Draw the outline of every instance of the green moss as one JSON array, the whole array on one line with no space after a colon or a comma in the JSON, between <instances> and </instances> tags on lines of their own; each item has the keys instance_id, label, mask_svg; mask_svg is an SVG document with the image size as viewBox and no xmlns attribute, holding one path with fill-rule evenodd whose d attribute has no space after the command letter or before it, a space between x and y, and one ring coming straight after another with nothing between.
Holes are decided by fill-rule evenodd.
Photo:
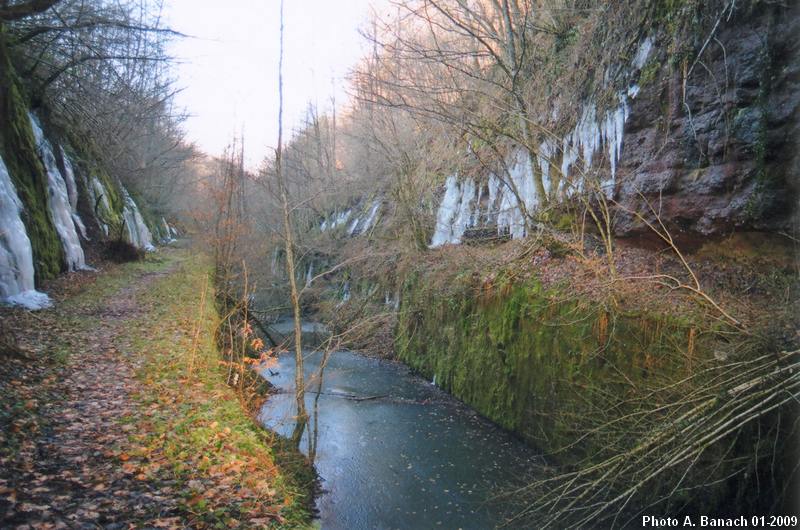
<instances>
[{"instance_id":1,"label":"green moss","mask_svg":"<svg viewBox=\"0 0 800 530\"><path fill-rule=\"evenodd\" d=\"M578 40L580 33L578 26L570 26L572 27L565 28L557 34L554 45L556 54L567 48L574 45Z\"/></svg>"},{"instance_id":2,"label":"green moss","mask_svg":"<svg viewBox=\"0 0 800 530\"><path fill-rule=\"evenodd\" d=\"M101 206L102 210L97 213L101 218L109 227L109 232L112 237L120 233L123 229L123 210L125 206L125 202L117 183L106 171L99 168L96 168L93 174L103 185L106 191L109 200L110 210Z\"/></svg>"},{"instance_id":3,"label":"green moss","mask_svg":"<svg viewBox=\"0 0 800 530\"><path fill-rule=\"evenodd\" d=\"M649 85L655 81L661 68L661 62L657 59L651 59L645 64L640 73L638 83L642 87Z\"/></svg>"},{"instance_id":4,"label":"green moss","mask_svg":"<svg viewBox=\"0 0 800 530\"><path fill-rule=\"evenodd\" d=\"M100 181L106 191L109 208L105 207L103 203L91 204L90 196L87 192L86 198L90 211L109 227L111 237L115 236L122 227L122 213L124 206L124 201L118 184L97 161L101 159L96 150L90 145L83 141L74 134L68 133L67 137L69 145L66 149L77 172L87 177L87 184L91 187L91 179L96 178ZM78 187L84 192L83 187Z\"/></svg>"},{"instance_id":5,"label":"green moss","mask_svg":"<svg viewBox=\"0 0 800 530\"><path fill-rule=\"evenodd\" d=\"M517 282L501 277L492 285L475 286L456 278L457 285L446 297L439 294L417 275L406 280L397 330L399 358L428 378L436 376L437 384L505 428L512 430L546 451L556 451L577 437L569 417L587 411L584 393L590 386L623 396L630 387L658 373L681 373L685 368L682 352L687 348L689 328L671 317L610 311L595 303L571 297L567 288L545 289L536 279Z\"/></svg>"},{"instance_id":6,"label":"green moss","mask_svg":"<svg viewBox=\"0 0 800 530\"><path fill-rule=\"evenodd\" d=\"M0 25L0 151L14 183L19 197L24 206L23 218L32 247L37 282L55 276L61 271L64 262L61 243L49 214L47 199L47 175L38 155L34 138L28 116L28 105L24 98L20 89L20 83L15 74L5 41L4 29Z\"/></svg>"},{"instance_id":7,"label":"green moss","mask_svg":"<svg viewBox=\"0 0 800 530\"><path fill-rule=\"evenodd\" d=\"M574 212L570 211L563 211L557 213L553 221L553 227L560 231L567 232L571 230L576 224L578 220Z\"/></svg>"}]
</instances>

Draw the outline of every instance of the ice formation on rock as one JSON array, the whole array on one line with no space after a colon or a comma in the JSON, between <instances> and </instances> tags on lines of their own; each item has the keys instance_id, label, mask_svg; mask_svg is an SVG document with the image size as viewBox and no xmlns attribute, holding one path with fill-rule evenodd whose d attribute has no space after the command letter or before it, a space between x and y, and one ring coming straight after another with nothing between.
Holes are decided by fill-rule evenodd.
<instances>
[{"instance_id":1,"label":"ice formation on rock","mask_svg":"<svg viewBox=\"0 0 800 530\"><path fill-rule=\"evenodd\" d=\"M29 114L30 120L39 153L44 164L48 179L48 204L51 217L62 244L68 270L72 271L86 268L85 258L80 242L74 219L77 215L71 204L67 183L64 176L58 168L52 146L44 136L43 132L35 116ZM72 185L74 189L74 175L69 172L73 180Z\"/></svg>"},{"instance_id":2,"label":"ice formation on rock","mask_svg":"<svg viewBox=\"0 0 800 530\"><path fill-rule=\"evenodd\" d=\"M375 200L367 213L363 216L363 212L355 216L348 230L348 235L352 237L365 232L369 231L375 221L379 209L381 204L381 200Z\"/></svg>"},{"instance_id":3,"label":"ice formation on rock","mask_svg":"<svg viewBox=\"0 0 800 530\"><path fill-rule=\"evenodd\" d=\"M632 66L636 69L641 69L646 63L653 49L654 43L652 36L648 36L641 42L637 50L637 52L632 62Z\"/></svg>"},{"instance_id":4,"label":"ice formation on rock","mask_svg":"<svg viewBox=\"0 0 800 530\"><path fill-rule=\"evenodd\" d=\"M307 269L305 283L306 287L310 286L312 282L314 275L314 269L313 262L310 262Z\"/></svg>"},{"instance_id":5,"label":"ice formation on rock","mask_svg":"<svg viewBox=\"0 0 800 530\"><path fill-rule=\"evenodd\" d=\"M375 200L372 204L368 212L364 213L360 208L357 210L350 208L340 212L335 211L330 215L324 219L320 225L320 231L324 232L335 229L348 223L347 231L347 235L353 237L368 231L375 223L381 204L381 200Z\"/></svg>"},{"instance_id":6,"label":"ice formation on rock","mask_svg":"<svg viewBox=\"0 0 800 530\"><path fill-rule=\"evenodd\" d=\"M445 192L439 207L430 247L434 248L447 244L459 244L468 228L496 226L498 233L518 239L527 235L528 220L541 201L536 189L534 170L541 178L545 193L553 200L585 190L584 175L570 178L578 166L583 171L590 169L598 154L604 149L611 170L599 183L600 190L610 200L614 196L618 163L622 154L624 127L630 113L630 100L636 98L641 88L633 82L626 90L618 92L616 105L600 114L594 101L583 103L575 127L559 141L550 137L543 141L534 155L536 164L532 164L531 155L523 148L514 148L505 164L506 171L488 174L485 195L474 179L459 180L456 175L449 176L445 183ZM640 43L631 65L633 73L646 64L655 44L650 36ZM553 167L559 167L561 180L559 189L551 189ZM481 201L488 204L485 212L480 211ZM555 165L560 154L560 166Z\"/></svg>"},{"instance_id":7,"label":"ice formation on rock","mask_svg":"<svg viewBox=\"0 0 800 530\"><path fill-rule=\"evenodd\" d=\"M617 93L617 106L606 111L602 118L598 117L595 103L590 101L584 105L576 127L562 141L562 155L561 172L567 185L570 170L580 158L585 170L591 167L593 156L602 146L606 146L610 169L610 176L600 181L600 187L608 199L613 198L617 165L622 153L624 126L630 114L630 101L638 96L641 88L633 82L626 90ZM652 37L647 37L640 45L631 64L633 70L640 70L646 63L653 49L654 43ZM582 179L572 179L578 182L578 189L582 188Z\"/></svg>"},{"instance_id":8,"label":"ice formation on rock","mask_svg":"<svg viewBox=\"0 0 800 530\"><path fill-rule=\"evenodd\" d=\"M137 205L125 188L122 189L125 205L123 209L123 219L127 233L129 242L138 248L148 251L154 251L155 248L152 242L152 235L149 229L145 223Z\"/></svg>"},{"instance_id":9,"label":"ice formation on rock","mask_svg":"<svg viewBox=\"0 0 800 530\"><path fill-rule=\"evenodd\" d=\"M329 217L323 220L320 226L320 231L324 232L327 230L332 230L342 225L346 224L352 213L352 209L348 209L341 212L335 212Z\"/></svg>"},{"instance_id":10,"label":"ice formation on rock","mask_svg":"<svg viewBox=\"0 0 800 530\"><path fill-rule=\"evenodd\" d=\"M12 305L19 305L32 310L48 307L52 304L47 295L35 290L33 257L31 243L20 215L23 207L3 160L0 157L0 301Z\"/></svg>"},{"instance_id":11,"label":"ice formation on rock","mask_svg":"<svg viewBox=\"0 0 800 530\"><path fill-rule=\"evenodd\" d=\"M445 186L445 193L437 215L435 231L430 245L431 249L446 244L459 244L466 230L477 223L477 206L479 190L474 180L469 179L459 182L457 175L451 175L447 180Z\"/></svg>"},{"instance_id":12,"label":"ice formation on rock","mask_svg":"<svg viewBox=\"0 0 800 530\"><path fill-rule=\"evenodd\" d=\"M375 200L370 210L365 219L362 227L360 227L360 232L363 233L367 232L372 227L375 222L381 203L379 200Z\"/></svg>"},{"instance_id":13,"label":"ice formation on rock","mask_svg":"<svg viewBox=\"0 0 800 530\"><path fill-rule=\"evenodd\" d=\"M531 213L538 207L539 201L530 158L525 150L515 149L507 163L507 178L501 179L495 174L490 174L487 185L488 197L486 210L482 212L481 206L484 189L473 179L467 178L460 182L455 174L448 177L445 186L445 193L437 213L435 231L429 247L434 248L447 244L460 244L468 229L481 226L496 225L499 234L508 234L513 238L520 238L526 236L527 224L525 218L525 212ZM549 162L540 159L539 164L544 165L549 169Z\"/></svg>"}]
</instances>

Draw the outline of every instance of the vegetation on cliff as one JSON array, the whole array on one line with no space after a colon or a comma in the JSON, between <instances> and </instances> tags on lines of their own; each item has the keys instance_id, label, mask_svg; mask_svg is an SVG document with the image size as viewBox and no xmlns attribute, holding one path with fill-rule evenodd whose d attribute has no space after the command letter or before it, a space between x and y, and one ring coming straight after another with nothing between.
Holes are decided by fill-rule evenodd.
<instances>
[{"instance_id":1,"label":"vegetation on cliff","mask_svg":"<svg viewBox=\"0 0 800 530\"><path fill-rule=\"evenodd\" d=\"M53 277L62 271L64 261L61 246L53 223L48 213L47 175L36 151L36 146L28 115L29 105L24 97L20 82L12 65L7 43L6 29L0 23L0 144L2 157L16 186L20 199L25 206L23 219L33 247L36 274L39 281Z\"/></svg>"},{"instance_id":2,"label":"vegetation on cliff","mask_svg":"<svg viewBox=\"0 0 800 530\"><path fill-rule=\"evenodd\" d=\"M166 70L158 65L169 62L164 45L174 33L161 25L158 6L150 3L117 3L62 0L50 2L14 2L0 10L0 151L23 207L21 211L32 250L38 284L68 268L62 248L62 226L73 213L81 227L82 246L92 247L90 255L103 253L102 240L126 240L144 247L151 242L124 236L132 230L133 213L125 219L126 194L132 194L143 223L133 231L155 234L159 241L169 239L171 234L162 234L163 216L174 218L177 209L169 203L179 180L189 175L185 163L195 155L192 147L184 142L178 126L182 118L171 110L174 92ZM57 223L50 203L54 184L49 181L48 172L59 172L66 181L72 211ZM47 168L31 129L30 116L36 117L52 150L57 168Z\"/></svg>"}]
</instances>

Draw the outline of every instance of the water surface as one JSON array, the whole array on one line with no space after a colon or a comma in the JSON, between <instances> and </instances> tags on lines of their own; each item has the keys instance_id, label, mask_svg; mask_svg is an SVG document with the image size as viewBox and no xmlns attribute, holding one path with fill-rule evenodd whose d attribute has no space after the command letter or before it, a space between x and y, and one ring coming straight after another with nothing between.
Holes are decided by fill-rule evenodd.
<instances>
[{"instance_id":1,"label":"water surface","mask_svg":"<svg viewBox=\"0 0 800 530\"><path fill-rule=\"evenodd\" d=\"M431 384L413 375L401 364L371 359L352 352L334 352L325 368L322 394L316 395L318 369L323 354L317 352L306 356L305 368L309 391L306 397L310 420L300 446L304 453L314 452L310 444L316 442L315 463L324 490L316 502L323 529L461 528L485 529L500 526L514 509L493 497L523 483L521 477L530 475L539 461L534 451ZM271 397L261 410L261 421L268 427L286 436L291 435L296 411L293 390L294 358L284 354L277 365L263 375L283 392Z\"/></svg>"}]
</instances>

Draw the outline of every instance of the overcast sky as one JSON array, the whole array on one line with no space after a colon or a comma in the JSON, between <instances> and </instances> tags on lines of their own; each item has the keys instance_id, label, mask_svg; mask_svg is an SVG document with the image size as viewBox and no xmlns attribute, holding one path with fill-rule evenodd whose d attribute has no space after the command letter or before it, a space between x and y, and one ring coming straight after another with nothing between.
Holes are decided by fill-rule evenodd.
<instances>
[{"instance_id":1,"label":"overcast sky","mask_svg":"<svg viewBox=\"0 0 800 530\"><path fill-rule=\"evenodd\" d=\"M277 142L277 76L279 48L279 0L166 0L165 19L172 28L193 37L177 40L172 47L172 53L180 62L177 68L177 83L184 91L177 96L177 103L192 115L186 124L189 139L209 154L219 155L234 135L244 129L248 165L256 166ZM285 19L284 95L285 99L284 126L289 130L300 125L309 101L316 103L322 109L329 108L331 95L335 92L338 106L345 101L345 75L368 48L357 30L368 20L371 5L380 4L384 0L285 0Z\"/></svg>"}]
</instances>

